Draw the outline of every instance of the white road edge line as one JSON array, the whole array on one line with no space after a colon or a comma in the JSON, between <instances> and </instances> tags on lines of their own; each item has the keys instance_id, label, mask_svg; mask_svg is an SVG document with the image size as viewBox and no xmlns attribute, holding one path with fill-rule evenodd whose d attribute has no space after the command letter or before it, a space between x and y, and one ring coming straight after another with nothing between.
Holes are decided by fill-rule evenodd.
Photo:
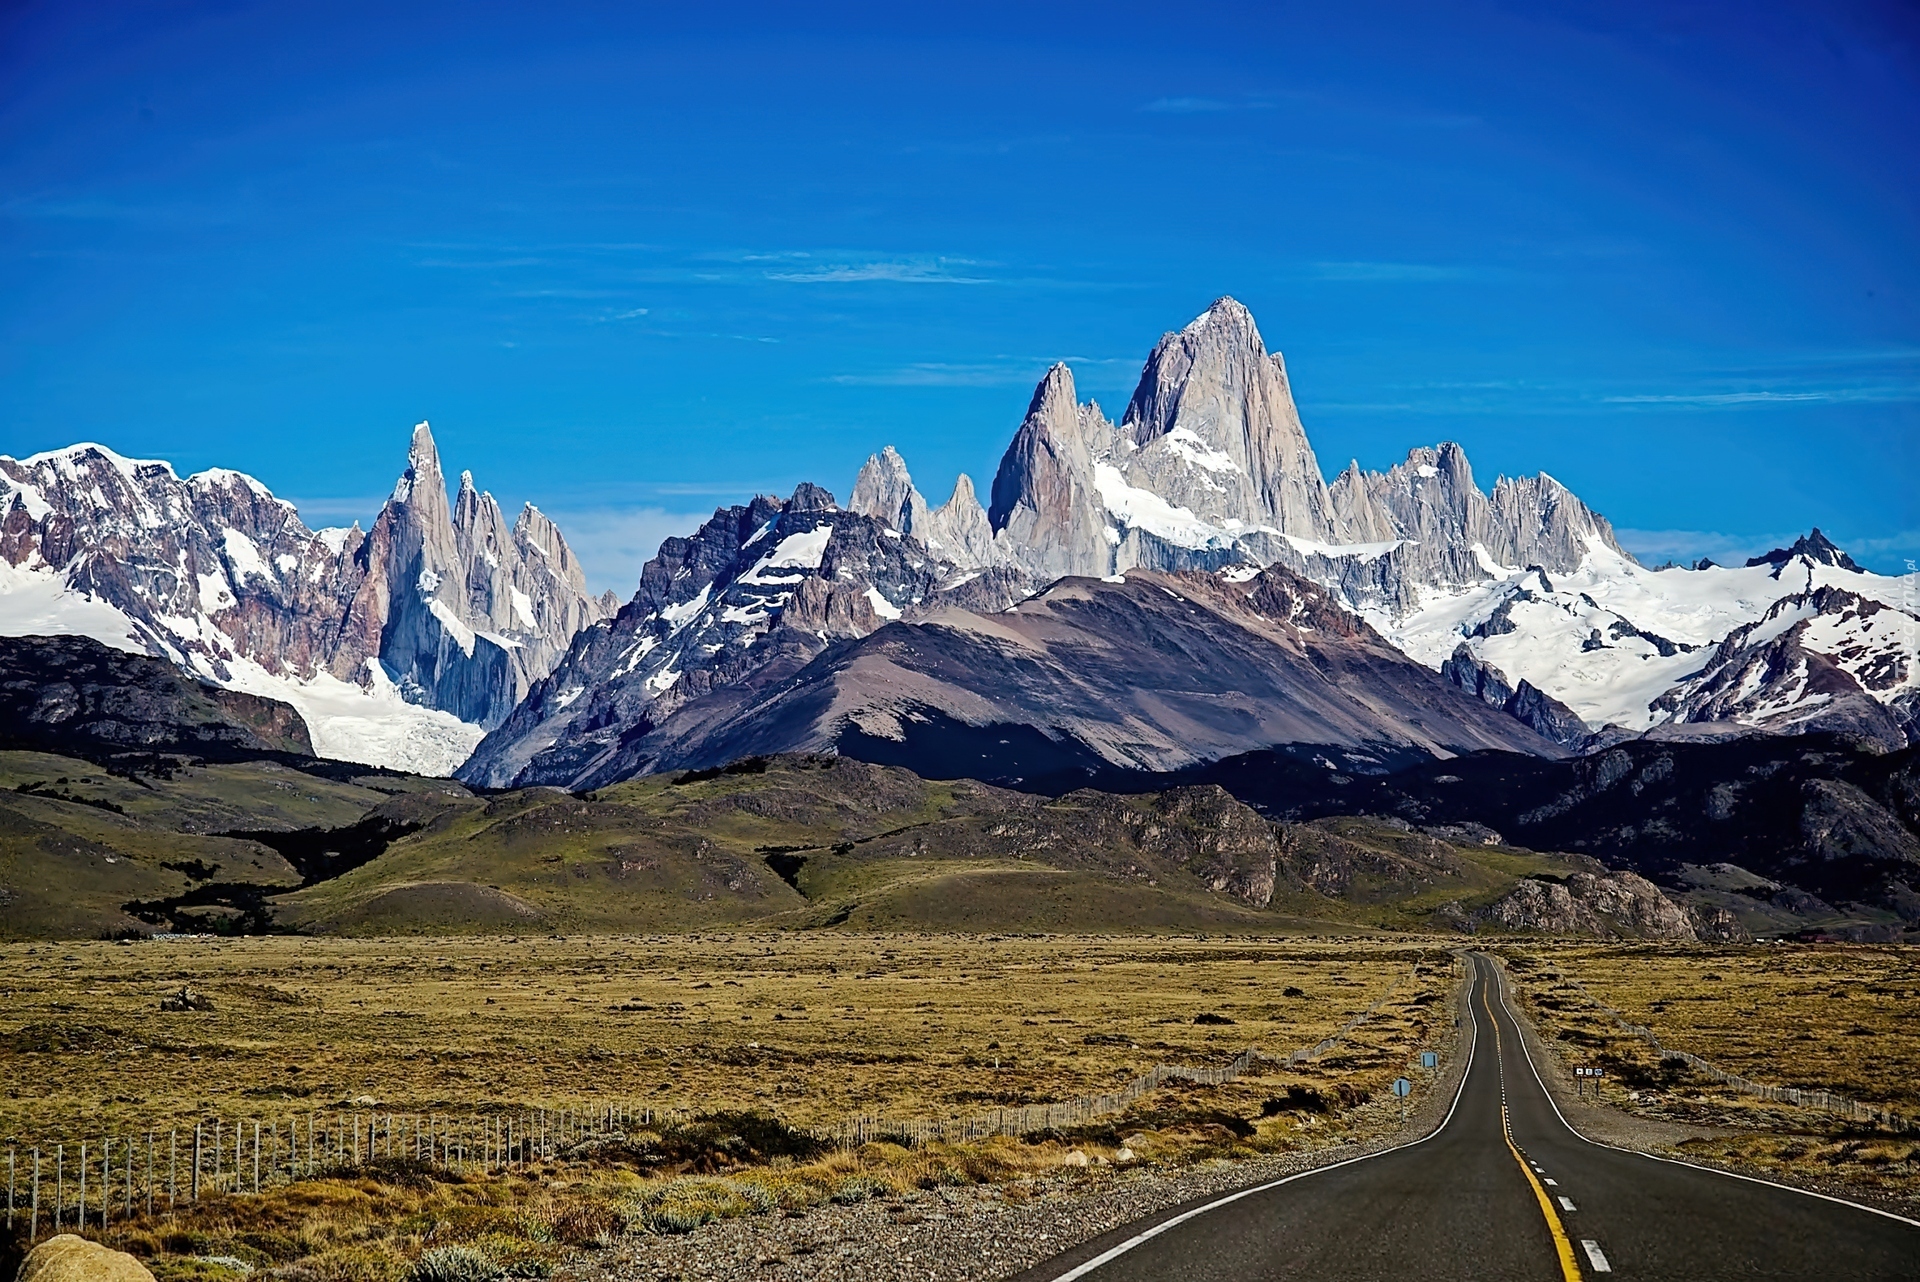
<instances>
[{"instance_id":1,"label":"white road edge line","mask_svg":"<svg viewBox=\"0 0 1920 1282\"><path fill-rule=\"evenodd\" d=\"M1581 1245L1586 1254L1593 1269L1597 1273L1608 1273L1612 1271L1610 1264L1596 1241L1582 1239Z\"/></svg>"},{"instance_id":2,"label":"white road edge line","mask_svg":"<svg viewBox=\"0 0 1920 1282\"><path fill-rule=\"evenodd\" d=\"M1787 1191L1851 1208L1919 1228L1920 1221L1869 1205L1822 1193L1751 1176L1646 1153L1596 1140L1579 1131L1565 1117L1542 1079L1522 1033L1519 1038L1525 1058L1543 1094L1556 1116L1571 1134L1589 1144L1653 1161L1677 1165L1734 1179ZM1505 998L1505 972L1490 962L1496 978L1495 989L1502 1008L1518 1029L1518 1019L1508 1007Z\"/></svg>"},{"instance_id":3,"label":"white road edge line","mask_svg":"<svg viewBox=\"0 0 1920 1282\"><path fill-rule=\"evenodd\" d=\"M1470 1076L1477 1047L1477 1019L1473 1014L1471 1002L1473 975L1470 969L1467 992L1467 1010L1471 1032L1468 1059L1453 1100L1440 1125L1426 1135L1410 1142L1277 1179L1226 1195L1157 1224L1052 1279L1051 1282L1074 1282L1146 1242L1186 1222L1223 1206L1295 1181L1417 1146L1442 1133L1453 1119Z\"/></svg>"}]
</instances>

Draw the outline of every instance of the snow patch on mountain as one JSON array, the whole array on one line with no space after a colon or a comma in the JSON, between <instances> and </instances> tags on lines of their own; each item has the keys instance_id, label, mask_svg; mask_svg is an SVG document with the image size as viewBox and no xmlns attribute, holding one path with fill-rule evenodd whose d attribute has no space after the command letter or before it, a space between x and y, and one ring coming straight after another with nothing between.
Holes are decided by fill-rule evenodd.
<instances>
[{"instance_id":1,"label":"snow patch on mountain","mask_svg":"<svg viewBox=\"0 0 1920 1282\"><path fill-rule=\"evenodd\" d=\"M123 652L145 654L151 649L131 618L102 599L69 586L64 575L45 567L16 567L0 559L0 636L84 635Z\"/></svg>"}]
</instances>

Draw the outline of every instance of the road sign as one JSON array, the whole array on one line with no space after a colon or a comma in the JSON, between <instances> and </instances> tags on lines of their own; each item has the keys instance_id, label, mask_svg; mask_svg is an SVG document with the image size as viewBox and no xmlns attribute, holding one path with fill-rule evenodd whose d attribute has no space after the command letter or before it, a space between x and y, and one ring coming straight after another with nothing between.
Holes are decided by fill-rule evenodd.
<instances>
[{"instance_id":1,"label":"road sign","mask_svg":"<svg viewBox=\"0 0 1920 1282\"><path fill-rule=\"evenodd\" d=\"M1411 1090L1411 1083L1407 1078L1396 1078L1392 1084L1392 1091L1398 1097L1405 1097L1409 1095Z\"/></svg>"},{"instance_id":2,"label":"road sign","mask_svg":"<svg viewBox=\"0 0 1920 1282\"><path fill-rule=\"evenodd\" d=\"M1421 1067L1429 1069L1433 1068L1437 1066L1437 1053L1430 1051L1421 1052L1420 1061Z\"/></svg>"}]
</instances>

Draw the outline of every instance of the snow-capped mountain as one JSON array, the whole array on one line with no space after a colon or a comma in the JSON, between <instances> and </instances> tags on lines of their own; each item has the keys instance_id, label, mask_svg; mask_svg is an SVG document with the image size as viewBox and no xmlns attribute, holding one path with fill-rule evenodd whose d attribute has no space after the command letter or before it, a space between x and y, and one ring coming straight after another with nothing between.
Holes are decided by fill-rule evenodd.
<instances>
[{"instance_id":1,"label":"snow-capped mountain","mask_svg":"<svg viewBox=\"0 0 1920 1282\"><path fill-rule=\"evenodd\" d=\"M529 506L509 531L496 504L463 477L458 504L450 506L430 431L416 427L407 470L372 528L308 530L293 507L251 477L218 468L182 478L165 462L127 459L99 445L84 444L21 459L0 456L0 634L86 634L122 650L160 656L217 685L286 700L299 710L321 755L437 773L450 771L564 651L574 632L611 608L587 595L579 567L551 522Z\"/></svg>"},{"instance_id":2,"label":"snow-capped mountain","mask_svg":"<svg viewBox=\"0 0 1920 1282\"><path fill-rule=\"evenodd\" d=\"M851 506L934 545L963 567L1015 570L1034 589L1061 575L1111 576L1132 567L1216 570L1233 579L1277 563L1329 588L1411 656L1437 670L1462 651L1477 675L1465 681L1559 742L1578 742L1579 730L1674 734L1841 727L1893 746L1917 737L1916 580L1867 574L1818 533L1742 568L1647 569L1619 546L1609 523L1549 475L1500 479L1485 493L1457 443L1411 450L1404 463L1375 474L1352 464L1327 486L1300 422L1280 356L1268 353L1249 312L1224 298L1154 348L1118 427L1094 403L1077 403L1071 372L1062 364L1047 371L998 470L982 538L967 477L947 505L930 511L891 447L865 464Z\"/></svg>"},{"instance_id":3,"label":"snow-capped mountain","mask_svg":"<svg viewBox=\"0 0 1920 1282\"><path fill-rule=\"evenodd\" d=\"M1369 620L1415 658L1436 666L1463 650L1513 683L1524 681L1566 703L1590 728L1676 737L1759 731L1785 734L1825 728L1852 733L1891 748L1920 737L1920 677L1915 660L1920 621L1912 605L1916 579L1874 575L1804 550L1806 541L1745 566L1649 569L1609 550L1591 549L1572 573L1509 566L1480 584L1429 586L1404 613L1369 609Z\"/></svg>"},{"instance_id":4,"label":"snow-capped mountain","mask_svg":"<svg viewBox=\"0 0 1920 1282\"><path fill-rule=\"evenodd\" d=\"M840 508L827 490L805 483L785 502L763 496L746 505L721 509L690 538L669 538L643 569L639 591L616 616L582 631L557 667L477 750L459 777L479 784L604 782L646 770L660 753L644 737L687 705L729 691L740 692L796 672L835 642L866 636L887 623L953 601L982 602L1000 609L1025 595L1024 590L983 599L997 577L956 571L954 564L885 522Z\"/></svg>"}]
</instances>

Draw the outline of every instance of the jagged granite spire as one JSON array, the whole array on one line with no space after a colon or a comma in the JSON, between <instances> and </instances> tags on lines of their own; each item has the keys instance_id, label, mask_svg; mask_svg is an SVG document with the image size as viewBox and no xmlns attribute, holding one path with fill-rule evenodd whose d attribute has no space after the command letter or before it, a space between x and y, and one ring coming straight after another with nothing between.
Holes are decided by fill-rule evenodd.
<instances>
[{"instance_id":1,"label":"jagged granite spire","mask_svg":"<svg viewBox=\"0 0 1920 1282\"><path fill-rule=\"evenodd\" d=\"M1037 386L1025 418L1002 459L993 484L989 520L1006 559L1042 577L1106 574L1111 566L1110 545L1102 535L1106 524L1102 501L1096 485L1095 462L1110 452L1115 432L1096 408L1078 405L1072 372L1061 362L1051 367Z\"/></svg>"},{"instance_id":2,"label":"jagged granite spire","mask_svg":"<svg viewBox=\"0 0 1920 1282\"><path fill-rule=\"evenodd\" d=\"M1300 420L1281 356L1268 353L1251 313L1235 299L1223 297L1181 331L1165 335L1151 353L1121 422L1121 434L1139 453L1123 460L1129 481L1214 524L1237 520L1316 540L1335 538L1336 528L1326 486Z\"/></svg>"}]
</instances>

